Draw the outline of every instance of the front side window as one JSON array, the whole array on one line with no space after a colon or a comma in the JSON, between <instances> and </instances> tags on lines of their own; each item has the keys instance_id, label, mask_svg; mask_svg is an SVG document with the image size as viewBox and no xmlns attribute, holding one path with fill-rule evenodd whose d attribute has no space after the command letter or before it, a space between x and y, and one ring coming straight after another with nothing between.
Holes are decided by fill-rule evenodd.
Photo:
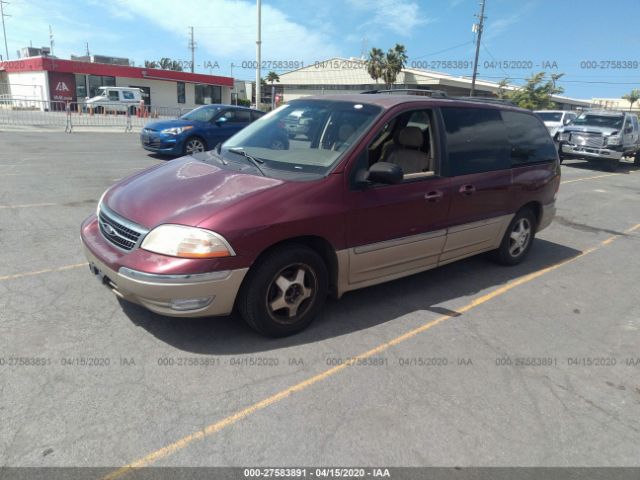
<instances>
[{"instance_id":1,"label":"front side window","mask_svg":"<svg viewBox=\"0 0 640 480\"><path fill-rule=\"evenodd\" d=\"M545 127L535 116L524 113L505 110L501 112L507 134L511 147L511 162L513 166L523 165L533 163L555 161L556 157L556 151L555 146Z\"/></svg>"},{"instance_id":2,"label":"front side window","mask_svg":"<svg viewBox=\"0 0 640 480\"><path fill-rule=\"evenodd\" d=\"M110 101L119 101L119 98L118 91L114 91L110 90L109 92L108 90L108 96Z\"/></svg>"},{"instance_id":3,"label":"front side window","mask_svg":"<svg viewBox=\"0 0 640 480\"><path fill-rule=\"evenodd\" d=\"M445 127L447 152L445 171L448 176L465 175L510 168L509 146L499 109L478 108L446 107L441 109Z\"/></svg>"},{"instance_id":4,"label":"front side window","mask_svg":"<svg viewBox=\"0 0 640 480\"><path fill-rule=\"evenodd\" d=\"M367 129L381 112L381 108L373 105L342 101L306 100L296 100L277 109L262 117L261 121L250 124L222 145L222 154L227 158L236 160L238 155L232 152L238 149L265 163L263 168L305 174L326 174ZM293 123L288 120L292 112L300 112L295 116L300 120Z\"/></svg>"}]
</instances>

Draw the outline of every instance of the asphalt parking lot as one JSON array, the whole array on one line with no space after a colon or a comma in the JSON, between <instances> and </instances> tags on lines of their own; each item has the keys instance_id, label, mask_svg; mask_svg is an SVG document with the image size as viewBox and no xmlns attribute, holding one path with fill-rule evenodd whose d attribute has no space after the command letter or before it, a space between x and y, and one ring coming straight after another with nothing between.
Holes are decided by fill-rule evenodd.
<instances>
[{"instance_id":1,"label":"asphalt parking lot","mask_svg":"<svg viewBox=\"0 0 640 480\"><path fill-rule=\"evenodd\" d=\"M90 275L80 248L79 225L93 211L102 192L119 179L165 160L151 157L140 148L136 134L22 132L0 132L0 463L4 466L96 466L117 468L128 464L166 466L640 466L640 207L640 170L628 163L613 175L576 160L564 164L556 221L539 236L528 260L515 268L501 267L480 256L412 277L346 294L340 301L330 301L321 317L305 332L286 339L266 339L255 334L239 318L173 319L154 315L137 306L121 303Z\"/></svg>"}]
</instances>

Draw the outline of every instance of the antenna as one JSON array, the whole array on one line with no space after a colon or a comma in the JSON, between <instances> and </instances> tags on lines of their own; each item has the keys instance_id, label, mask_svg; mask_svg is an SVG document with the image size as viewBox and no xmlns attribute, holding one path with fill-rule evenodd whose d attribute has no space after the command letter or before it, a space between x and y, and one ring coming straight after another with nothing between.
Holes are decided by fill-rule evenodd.
<instances>
[{"instance_id":1,"label":"antenna","mask_svg":"<svg viewBox=\"0 0 640 480\"><path fill-rule=\"evenodd\" d=\"M55 43L54 41L54 37L51 25L49 25L49 36L50 50L50 54L53 55L54 53L54 47Z\"/></svg>"},{"instance_id":2,"label":"antenna","mask_svg":"<svg viewBox=\"0 0 640 480\"><path fill-rule=\"evenodd\" d=\"M86 52L86 56L90 56L89 46L88 42L85 42Z\"/></svg>"},{"instance_id":3,"label":"antenna","mask_svg":"<svg viewBox=\"0 0 640 480\"><path fill-rule=\"evenodd\" d=\"M5 17L9 17L11 16L6 14L5 15L3 6L6 4L8 5L8 2L4 1L5 0L0 0L0 16L2 20L3 33L4 39L6 58L8 61L9 59L9 54L8 50L6 32L5 21Z\"/></svg>"},{"instance_id":4,"label":"antenna","mask_svg":"<svg viewBox=\"0 0 640 480\"><path fill-rule=\"evenodd\" d=\"M195 73L194 72L195 54L196 44L194 40L194 27L190 25L190 40L188 46L188 47L191 51L191 73Z\"/></svg>"},{"instance_id":5,"label":"antenna","mask_svg":"<svg viewBox=\"0 0 640 480\"><path fill-rule=\"evenodd\" d=\"M477 67L479 56L479 52L481 43L481 39L483 31L484 21L486 17L484 16L485 4L486 0L481 0L480 4L481 6L481 10L480 15L476 15L479 19L479 23L473 25L472 31L477 32L477 37L475 57L470 95L473 97L475 93L475 86L477 74Z\"/></svg>"}]
</instances>

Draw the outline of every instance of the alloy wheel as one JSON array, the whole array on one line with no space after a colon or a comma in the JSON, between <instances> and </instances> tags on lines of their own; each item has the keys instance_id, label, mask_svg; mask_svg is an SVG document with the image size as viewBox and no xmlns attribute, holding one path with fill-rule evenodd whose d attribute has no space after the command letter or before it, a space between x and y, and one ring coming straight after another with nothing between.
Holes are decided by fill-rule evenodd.
<instances>
[{"instance_id":1,"label":"alloy wheel","mask_svg":"<svg viewBox=\"0 0 640 480\"><path fill-rule=\"evenodd\" d=\"M531 224L528 218L523 217L516 222L510 234L509 253L512 257L516 258L526 251L527 248L531 239L531 235L532 231Z\"/></svg>"},{"instance_id":2,"label":"alloy wheel","mask_svg":"<svg viewBox=\"0 0 640 480\"><path fill-rule=\"evenodd\" d=\"M191 139L186 143L185 150L186 153L189 154L200 152L204 152L205 150L204 144L199 140L197 139Z\"/></svg>"},{"instance_id":3,"label":"alloy wheel","mask_svg":"<svg viewBox=\"0 0 640 480\"><path fill-rule=\"evenodd\" d=\"M266 302L269 315L276 321L283 324L288 324L295 323L302 316L306 313L313 302L317 289L317 279L315 273L309 266L302 264L294 264L282 269L274 278L267 290Z\"/></svg>"}]
</instances>

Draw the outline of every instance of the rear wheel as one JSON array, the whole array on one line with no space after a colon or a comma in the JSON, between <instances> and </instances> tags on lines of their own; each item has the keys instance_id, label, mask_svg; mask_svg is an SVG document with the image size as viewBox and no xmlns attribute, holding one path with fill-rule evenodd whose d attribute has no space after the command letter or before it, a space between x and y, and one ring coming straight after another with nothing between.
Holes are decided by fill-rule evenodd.
<instances>
[{"instance_id":1,"label":"rear wheel","mask_svg":"<svg viewBox=\"0 0 640 480\"><path fill-rule=\"evenodd\" d=\"M257 262L251 269L239 295L237 304L240 314L252 328L262 334L275 337L287 336L298 332L308 326L323 306L328 290L328 275L326 266L322 258L313 250L303 245L287 245L271 252Z\"/></svg>"},{"instance_id":2,"label":"rear wheel","mask_svg":"<svg viewBox=\"0 0 640 480\"><path fill-rule=\"evenodd\" d=\"M206 144L202 138L196 137L189 137L185 142L183 152L186 156L194 153L203 152L207 150Z\"/></svg>"},{"instance_id":3,"label":"rear wheel","mask_svg":"<svg viewBox=\"0 0 640 480\"><path fill-rule=\"evenodd\" d=\"M534 213L531 209L527 208L517 212L506 231L500 246L494 253L494 259L498 262L504 265L515 265L524 260L532 245L535 235L535 230L536 222Z\"/></svg>"}]
</instances>

